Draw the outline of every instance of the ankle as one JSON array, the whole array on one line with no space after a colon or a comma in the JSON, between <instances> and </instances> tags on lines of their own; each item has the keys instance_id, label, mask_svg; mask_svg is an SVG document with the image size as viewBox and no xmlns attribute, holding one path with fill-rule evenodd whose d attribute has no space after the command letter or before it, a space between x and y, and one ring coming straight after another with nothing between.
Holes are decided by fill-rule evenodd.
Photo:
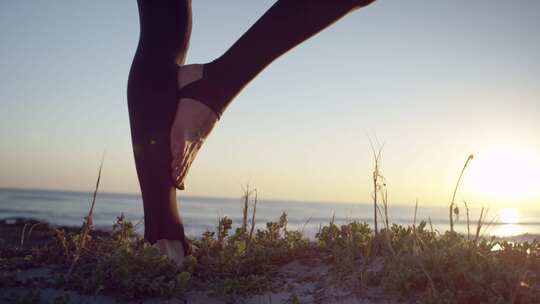
<instances>
[{"instance_id":1,"label":"ankle","mask_svg":"<svg viewBox=\"0 0 540 304\"><path fill-rule=\"evenodd\" d=\"M190 64L184 65L179 67L179 71L177 81L178 88L181 89L191 83L202 79L204 72L204 64Z\"/></svg>"},{"instance_id":2,"label":"ankle","mask_svg":"<svg viewBox=\"0 0 540 304\"><path fill-rule=\"evenodd\" d=\"M203 64L191 64L182 67L182 73L180 73L179 81L180 93L182 97L194 99L210 108L215 115L219 118L227 106L235 97L242 87L240 83L238 83L239 77L232 77L229 73L237 70L225 68L222 59L218 58L210 62Z\"/></svg>"}]
</instances>

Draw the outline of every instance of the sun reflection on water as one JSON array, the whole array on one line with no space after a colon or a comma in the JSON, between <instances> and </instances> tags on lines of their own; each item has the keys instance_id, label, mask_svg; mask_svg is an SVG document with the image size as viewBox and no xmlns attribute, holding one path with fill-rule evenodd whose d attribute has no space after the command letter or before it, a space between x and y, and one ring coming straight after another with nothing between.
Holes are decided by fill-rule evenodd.
<instances>
[{"instance_id":1,"label":"sun reflection on water","mask_svg":"<svg viewBox=\"0 0 540 304\"><path fill-rule=\"evenodd\" d=\"M506 237L518 235L524 233L523 226L519 225L520 221L520 215L517 209L513 208L501 208L498 213L498 220L499 218L498 224L493 227L491 234L501 237Z\"/></svg>"},{"instance_id":2,"label":"sun reflection on water","mask_svg":"<svg viewBox=\"0 0 540 304\"><path fill-rule=\"evenodd\" d=\"M523 227L519 225L513 224L505 224L501 225L498 225L493 228L492 233L494 235L501 237L506 237L519 235L524 233Z\"/></svg>"}]
</instances>

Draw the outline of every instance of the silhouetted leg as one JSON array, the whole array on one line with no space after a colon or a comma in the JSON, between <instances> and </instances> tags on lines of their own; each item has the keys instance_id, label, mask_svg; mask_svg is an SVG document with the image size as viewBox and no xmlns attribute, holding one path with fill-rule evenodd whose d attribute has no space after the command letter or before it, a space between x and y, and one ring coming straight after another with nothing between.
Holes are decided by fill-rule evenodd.
<instances>
[{"instance_id":1,"label":"silhouetted leg","mask_svg":"<svg viewBox=\"0 0 540 304\"><path fill-rule=\"evenodd\" d=\"M266 67L277 58L330 25L353 10L370 4L375 0L279 0L226 52L213 62L202 65L189 65L181 69L187 85L179 91L180 103L171 132L172 152L174 159L171 164L172 174L171 178L179 189L183 189L184 180L193 161L204 140L209 134L226 107L242 89Z\"/></svg>"},{"instance_id":2,"label":"silhouetted leg","mask_svg":"<svg viewBox=\"0 0 540 304\"><path fill-rule=\"evenodd\" d=\"M213 110L218 117L222 114L226 107L241 90L266 67L277 58L330 25L353 10L368 5L375 0L279 0L227 51L227 52L212 62L204 65L204 75L202 79L193 83L180 92L182 97L188 97L200 101Z\"/></svg>"},{"instance_id":3,"label":"silhouetted leg","mask_svg":"<svg viewBox=\"0 0 540 304\"><path fill-rule=\"evenodd\" d=\"M170 180L170 129L174 119L177 106L177 62L183 62L188 48L191 29L191 3L186 0L138 0L141 29L140 40L131 68L128 83L128 102L134 157L144 205L145 238L152 244L161 239L182 241L186 246L183 224L177 208L176 191Z\"/></svg>"}]
</instances>

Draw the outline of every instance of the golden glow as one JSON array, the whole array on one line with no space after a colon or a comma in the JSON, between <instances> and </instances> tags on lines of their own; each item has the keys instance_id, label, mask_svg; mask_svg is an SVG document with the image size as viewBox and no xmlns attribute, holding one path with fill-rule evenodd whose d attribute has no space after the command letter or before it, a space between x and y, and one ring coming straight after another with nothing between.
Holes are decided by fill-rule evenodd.
<instances>
[{"instance_id":1,"label":"golden glow","mask_svg":"<svg viewBox=\"0 0 540 304\"><path fill-rule=\"evenodd\" d=\"M506 224L508 225L503 225L495 226L491 233L493 235L495 235L501 237L505 237L519 235L524 233L522 226L520 226L512 224Z\"/></svg>"},{"instance_id":2,"label":"golden glow","mask_svg":"<svg viewBox=\"0 0 540 304\"><path fill-rule=\"evenodd\" d=\"M499 210L498 215L498 221L499 225L494 226L494 228L491 232L491 234L496 235L501 237L505 237L518 235L524 233L522 226L518 225L520 221L520 216L518 211L514 208L504 208Z\"/></svg>"},{"instance_id":3,"label":"golden glow","mask_svg":"<svg viewBox=\"0 0 540 304\"><path fill-rule=\"evenodd\" d=\"M519 201L532 199L535 194L537 177L537 169L538 165L535 158L528 153L520 151L506 150L499 150L480 154L476 157L471 167L470 177L470 181L473 191L481 195L484 199L492 201L503 201L506 203L515 203Z\"/></svg>"},{"instance_id":4,"label":"golden glow","mask_svg":"<svg viewBox=\"0 0 540 304\"><path fill-rule=\"evenodd\" d=\"M499 216L500 222L507 224L515 224L519 223L519 214L517 210L513 208L504 208L500 210L499 211Z\"/></svg>"}]
</instances>

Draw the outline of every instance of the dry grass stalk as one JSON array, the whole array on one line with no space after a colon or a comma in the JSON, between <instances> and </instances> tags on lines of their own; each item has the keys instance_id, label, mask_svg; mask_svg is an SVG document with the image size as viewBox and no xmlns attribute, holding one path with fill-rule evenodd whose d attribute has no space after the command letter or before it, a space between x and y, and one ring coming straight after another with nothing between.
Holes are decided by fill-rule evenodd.
<instances>
[{"instance_id":1,"label":"dry grass stalk","mask_svg":"<svg viewBox=\"0 0 540 304\"><path fill-rule=\"evenodd\" d=\"M304 223L300 231L303 236L304 234L305 228L312 219L312 217L309 217Z\"/></svg>"},{"instance_id":2,"label":"dry grass stalk","mask_svg":"<svg viewBox=\"0 0 540 304\"><path fill-rule=\"evenodd\" d=\"M416 230L415 227L416 229L416 223L418 207L418 199L416 199L415 204L414 214L413 221L413 232L417 231Z\"/></svg>"},{"instance_id":3,"label":"dry grass stalk","mask_svg":"<svg viewBox=\"0 0 540 304\"><path fill-rule=\"evenodd\" d=\"M390 228L388 212L388 194L385 179L381 171L381 165L382 153L384 146L377 142L378 147L377 150L370 139L369 139L374 161L374 168L372 176L373 184L374 221L374 232L377 237L379 231L378 222L378 212L383 222L385 229L384 241L386 246L392 255L396 255L392 247L390 237ZM382 211L381 209L380 202L382 205Z\"/></svg>"},{"instance_id":4,"label":"dry grass stalk","mask_svg":"<svg viewBox=\"0 0 540 304\"><path fill-rule=\"evenodd\" d=\"M26 223L23 227L21 235L20 243L20 247L23 247L25 235L26 229L29 224L30 223Z\"/></svg>"},{"instance_id":5,"label":"dry grass stalk","mask_svg":"<svg viewBox=\"0 0 540 304\"><path fill-rule=\"evenodd\" d=\"M464 201L464 203L466 211L467 230L467 239L469 242L470 238L470 216L469 214L470 210L466 201Z\"/></svg>"},{"instance_id":6,"label":"dry grass stalk","mask_svg":"<svg viewBox=\"0 0 540 304\"><path fill-rule=\"evenodd\" d=\"M243 235L245 236L247 229L248 215L249 201L251 194L252 190L250 190L250 187L248 183L244 189L243 200L244 203L242 215L242 223L241 230Z\"/></svg>"},{"instance_id":7,"label":"dry grass stalk","mask_svg":"<svg viewBox=\"0 0 540 304\"><path fill-rule=\"evenodd\" d=\"M413 252L417 252L419 246L418 245L419 241L416 232L416 225L418 206L418 199L416 199L415 204L414 215L413 220L413 224L412 226L414 239L413 248Z\"/></svg>"},{"instance_id":8,"label":"dry grass stalk","mask_svg":"<svg viewBox=\"0 0 540 304\"><path fill-rule=\"evenodd\" d=\"M28 231L28 232L25 236L25 232L27 225L30 223L25 224L25 225L23 228L22 234L21 236L20 247L23 247L24 243L25 240L31 237L32 231L33 233L34 228L40 225L45 224L43 223L40 222L33 224Z\"/></svg>"},{"instance_id":9,"label":"dry grass stalk","mask_svg":"<svg viewBox=\"0 0 540 304\"><path fill-rule=\"evenodd\" d=\"M484 228L484 233L490 227L491 227L496 220L498 216L494 216L489 222L486 222L486 220L489 209L483 208L482 206L480 215L477 222L477 226L474 240L474 244L476 245L479 239L483 236L481 232L482 228Z\"/></svg>"},{"instance_id":10,"label":"dry grass stalk","mask_svg":"<svg viewBox=\"0 0 540 304\"><path fill-rule=\"evenodd\" d=\"M384 189L384 193L382 190L381 193L382 204L383 208L384 214L381 215L381 217L384 221L384 226L385 224L386 229L390 229L390 222L388 218L388 190L386 187L386 182L381 188L381 190Z\"/></svg>"},{"instance_id":11,"label":"dry grass stalk","mask_svg":"<svg viewBox=\"0 0 540 304\"><path fill-rule=\"evenodd\" d=\"M463 167L458 179L455 187L454 190L451 202L449 206L449 210L450 230L452 232L454 232L454 213L459 214L459 210L456 204L455 203L455 197L462 178L466 168L467 167L469 162L474 158L473 154L470 154L467 159Z\"/></svg>"},{"instance_id":12,"label":"dry grass stalk","mask_svg":"<svg viewBox=\"0 0 540 304\"><path fill-rule=\"evenodd\" d=\"M374 165L374 169L372 174L373 186L374 190L373 194L374 212L374 231L376 236L378 233L378 220L377 216L378 202L378 193L381 188L381 179L385 179L380 173L380 164L383 147L385 145L379 145L378 149L375 149L373 142L369 138L370 146L372 151L375 164Z\"/></svg>"},{"instance_id":13,"label":"dry grass stalk","mask_svg":"<svg viewBox=\"0 0 540 304\"><path fill-rule=\"evenodd\" d=\"M388 210L388 194L385 181L384 183L378 185L378 189L381 193L380 197L382 202L382 208L377 204L377 210L382 220L385 227L385 231L384 236L385 243L388 249L393 256L396 254L392 247L390 238L391 232L389 221ZM384 180L384 178L380 172L379 168L379 178Z\"/></svg>"},{"instance_id":14,"label":"dry grass stalk","mask_svg":"<svg viewBox=\"0 0 540 304\"><path fill-rule=\"evenodd\" d=\"M486 208L482 207L481 210L478 220L477 225L475 237L474 242L476 244L479 238L481 229L482 228L482 224L485 218L484 212Z\"/></svg>"},{"instance_id":15,"label":"dry grass stalk","mask_svg":"<svg viewBox=\"0 0 540 304\"><path fill-rule=\"evenodd\" d=\"M98 175L94 191L93 193L91 206L88 215L85 219L82 229L83 229L82 237L79 244L78 244L74 258L68 272L69 277L73 271L76 264L84 247L89 233L93 226L93 220L92 222L94 208L98 191L101 178L103 165L104 161L104 155L103 155L99 169Z\"/></svg>"},{"instance_id":16,"label":"dry grass stalk","mask_svg":"<svg viewBox=\"0 0 540 304\"><path fill-rule=\"evenodd\" d=\"M282 213L280 217L278 222L278 226L281 228L285 231L287 230L288 218L287 212L286 211L282 211Z\"/></svg>"},{"instance_id":17,"label":"dry grass stalk","mask_svg":"<svg viewBox=\"0 0 540 304\"><path fill-rule=\"evenodd\" d=\"M256 211L258 199L258 193L256 189L255 188L254 193L255 194L254 201L252 215L251 222L251 226L249 236L249 240L251 240L253 236L254 231L256 222Z\"/></svg>"}]
</instances>

